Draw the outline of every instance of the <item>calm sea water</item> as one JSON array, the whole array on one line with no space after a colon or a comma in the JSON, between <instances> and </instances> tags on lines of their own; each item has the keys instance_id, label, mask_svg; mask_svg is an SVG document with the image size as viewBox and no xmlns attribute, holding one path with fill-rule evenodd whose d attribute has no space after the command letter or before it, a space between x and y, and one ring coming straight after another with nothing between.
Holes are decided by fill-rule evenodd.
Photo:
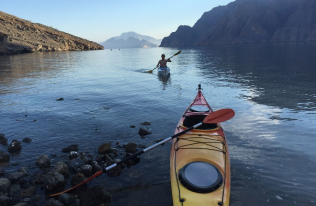
<instances>
[{"instance_id":1,"label":"calm sea water","mask_svg":"<svg viewBox=\"0 0 316 206\"><path fill-rule=\"evenodd\" d=\"M0 57L0 133L4 133L10 142L14 139L21 140L26 137L34 139L30 144L23 143L23 149L19 154L11 155L10 164L1 166L8 174L24 166L28 166L31 174L39 171L35 164L37 157L42 154L58 154L52 161L56 163L63 147L72 144L79 144L79 151L95 152L100 144L110 141L124 143L133 142L150 146L155 140L165 138L173 134L176 125L184 111L196 95L197 84L202 84L203 92L213 109L233 108L237 115L231 120L223 124L228 139L232 171L231 206L248 205L316 205L316 147L316 44L265 44L187 48L174 48L130 49L78 52L62 52L30 54ZM105 175L93 181L90 185L103 183L113 194L112 205L172 205L169 175L169 143L141 156L141 162L129 169L125 169L120 176L111 179ZM172 62L168 64L171 69L171 75L167 78L160 78L155 71L151 74L144 72L154 68L163 52L169 58L181 49L181 54L172 58ZM140 123L145 121L151 122L152 134L143 139L138 134ZM0 145L0 150L6 151L8 147ZM63 101L55 100L64 97ZM136 128L129 127L136 124ZM38 194L43 194L37 189Z\"/></svg>"}]
</instances>

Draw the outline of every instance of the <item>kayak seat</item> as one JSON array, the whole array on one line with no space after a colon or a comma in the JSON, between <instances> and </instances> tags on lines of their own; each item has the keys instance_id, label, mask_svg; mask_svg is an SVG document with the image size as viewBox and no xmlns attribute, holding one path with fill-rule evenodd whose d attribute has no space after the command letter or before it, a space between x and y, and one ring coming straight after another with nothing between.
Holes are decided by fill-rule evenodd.
<instances>
[{"instance_id":1,"label":"kayak seat","mask_svg":"<svg viewBox=\"0 0 316 206\"><path fill-rule=\"evenodd\" d=\"M183 126L188 127L188 128L197 124L203 121L206 116L207 115L193 115L189 116L186 116L183 122ZM204 130L208 130L217 128L217 124L216 123L214 124L204 124L197 128L198 129Z\"/></svg>"}]
</instances>

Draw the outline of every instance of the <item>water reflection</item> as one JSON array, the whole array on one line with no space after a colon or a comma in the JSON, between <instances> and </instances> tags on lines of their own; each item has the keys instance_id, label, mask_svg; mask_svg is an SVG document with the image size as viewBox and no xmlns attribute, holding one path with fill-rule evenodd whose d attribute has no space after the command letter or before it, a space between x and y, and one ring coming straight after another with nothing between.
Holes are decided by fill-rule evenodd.
<instances>
[{"instance_id":1,"label":"water reflection","mask_svg":"<svg viewBox=\"0 0 316 206\"><path fill-rule=\"evenodd\" d=\"M171 85L171 77L170 79L171 74L169 72L168 75L163 75L159 74L157 75L159 80L160 81L161 81L163 86L163 90L164 90L169 86Z\"/></svg>"}]
</instances>

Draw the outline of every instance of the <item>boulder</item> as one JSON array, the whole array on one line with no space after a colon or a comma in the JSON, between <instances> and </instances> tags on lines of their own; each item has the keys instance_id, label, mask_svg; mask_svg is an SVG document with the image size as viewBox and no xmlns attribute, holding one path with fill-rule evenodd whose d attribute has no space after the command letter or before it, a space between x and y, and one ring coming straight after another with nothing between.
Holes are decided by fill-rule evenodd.
<instances>
[{"instance_id":1,"label":"boulder","mask_svg":"<svg viewBox=\"0 0 316 206\"><path fill-rule=\"evenodd\" d=\"M24 190L20 193L20 197L23 198L27 198L33 196L35 193L35 189L36 191L35 187L32 187L28 188Z\"/></svg>"},{"instance_id":2,"label":"boulder","mask_svg":"<svg viewBox=\"0 0 316 206\"><path fill-rule=\"evenodd\" d=\"M56 172L48 172L44 179L44 185L47 190L53 190L62 187L64 187L66 182L63 175L60 174Z\"/></svg>"},{"instance_id":3,"label":"boulder","mask_svg":"<svg viewBox=\"0 0 316 206\"><path fill-rule=\"evenodd\" d=\"M0 144L3 145L7 145L8 143L7 144L8 140L6 137L5 139L5 135L1 133L0 134Z\"/></svg>"},{"instance_id":4,"label":"boulder","mask_svg":"<svg viewBox=\"0 0 316 206\"><path fill-rule=\"evenodd\" d=\"M67 165L63 162L57 162L57 163L54 169L54 172L57 172L61 174L65 177L69 176L69 169Z\"/></svg>"},{"instance_id":5,"label":"boulder","mask_svg":"<svg viewBox=\"0 0 316 206\"><path fill-rule=\"evenodd\" d=\"M42 206L64 206L64 204L59 201L52 198L51 198Z\"/></svg>"},{"instance_id":6,"label":"boulder","mask_svg":"<svg viewBox=\"0 0 316 206\"><path fill-rule=\"evenodd\" d=\"M84 181L85 181L85 175L81 173L78 173L72 177L71 180L71 186L73 187L79 184Z\"/></svg>"},{"instance_id":7,"label":"boulder","mask_svg":"<svg viewBox=\"0 0 316 206\"><path fill-rule=\"evenodd\" d=\"M135 143L129 142L131 143L129 143L125 145L124 146L126 152L129 153L135 153L137 150L137 144Z\"/></svg>"},{"instance_id":8,"label":"boulder","mask_svg":"<svg viewBox=\"0 0 316 206\"><path fill-rule=\"evenodd\" d=\"M109 151L111 147L111 143L104 143L98 147L98 152L99 154L103 154Z\"/></svg>"},{"instance_id":9,"label":"boulder","mask_svg":"<svg viewBox=\"0 0 316 206\"><path fill-rule=\"evenodd\" d=\"M72 144L74 145L70 145L62 149L62 152L67 153L71 151L78 151L78 145L76 144Z\"/></svg>"},{"instance_id":10,"label":"boulder","mask_svg":"<svg viewBox=\"0 0 316 206\"><path fill-rule=\"evenodd\" d=\"M9 154L5 153L7 152L1 151L0 152L0 163L5 162L9 162L10 158Z\"/></svg>"},{"instance_id":11,"label":"boulder","mask_svg":"<svg viewBox=\"0 0 316 206\"><path fill-rule=\"evenodd\" d=\"M142 136L148 135L152 133L149 129L150 128L140 128L138 133L141 137Z\"/></svg>"},{"instance_id":12,"label":"boulder","mask_svg":"<svg viewBox=\"0 0 316 206\"><path fill-rule=\"evenodd\" d=\"M49 155L44 155L46 154L39 156L36 162L37 165L41 168L49 168L51 164L51 162L48 156Z\"/></svg>"},{"instance_id":13,"label":"boulder","mask_svg":"<svg viewBox=\"0 0 316 206\"><path fill-rule=\"evenodd\" d=\"M87 206L98 205L109 206L112 198L110 193L106 191L106 189L105 187L100 185L95 185L97 186L92 186L92 187L86 190L87 191L83 193L80 198L81 202L81 206Z\"/></svg>"},{"instance_id":14,"label":"boulder","mask_svg":"<svg viewBox=\"0 0 316 206\"><path fill-rule=\"evenodd\" d=\"M82 165L79 169L78 172L84 174L86 176L90 176L92 173L92 166L88 164L84 164L86 165Z\"/></svg>"},{"instance_id":15,"label":"boulder","mask_svg":"<svg viewBox=\"0 0 316 206\"><path fill-rule=\"evenodd\" d=\"M33 140L29 138L25 138L21 141L27 143L31 143L32 141Z\"/></svg>"},{"instance_id":16,"label":"boulder","mask_svg":"<svg viewBox=\"0 0 316 206\"><path fill-rule=\"evenodd\" d=\"M0 178L0 193L7 193L10 187L11 183L9 179L5 178Z\"/></svg>"},{"instance_id":17,"label":"boulder","mask_svg":"<svg viewBox=\"0 0 316 206\"><path fill-rule=\"evenodd\" d=\"M10 144L8 148L8 152L11 153L16 153L21 151L22 147L21 142L17 140L13 140Z\"/></svg>"}]
</instances>

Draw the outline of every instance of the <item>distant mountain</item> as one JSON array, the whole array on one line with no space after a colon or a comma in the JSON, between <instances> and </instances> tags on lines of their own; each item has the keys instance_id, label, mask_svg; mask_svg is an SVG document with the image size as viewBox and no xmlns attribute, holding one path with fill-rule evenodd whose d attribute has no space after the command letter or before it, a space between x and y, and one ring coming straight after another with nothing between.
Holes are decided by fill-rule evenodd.
<instances>
[{"instance_id":1,"label":"distant mountain","mask_svg":"<svg viewBox=\"0 0 316 206\"><path fill-rule=\"evenodd\" d=\"M152 47L156 47L160 45L161 41L161 39L156 39L152 37L138 34L134 32L125 32L127 33L123 33L119 36L113 37L105 41L100 43L102 45L106 48L137 48Z\"/></svg>"},{"instance_id":2,"label":"distant mountain","mask_svg":"<svg viewBox=\"0 0 316 206\"><path fill-rule=\"evenodd\" d=\"M200 45L225 44L242 44L253 43L278 42L316 41L316 0L237 0L227 5L217 7L209 11L204 13L201 18L197 21L193 27L185 26L179 26L177 30L162 40L161 47L170 47Z\"/></svg>"},{"instance_id":3,"label":"distant mountain","mask_svg":"<svg viewBox=\"0 0 316 206\"><path fill-rule=\"evenodd\" d=\"M6 55L15 54L36 52L53 51L68 51L91 50L102 50L103 46L91 41L72 35L44 25L38 23L34 23L0 11L0 55Z\"/></svg>"}]
</instances>

